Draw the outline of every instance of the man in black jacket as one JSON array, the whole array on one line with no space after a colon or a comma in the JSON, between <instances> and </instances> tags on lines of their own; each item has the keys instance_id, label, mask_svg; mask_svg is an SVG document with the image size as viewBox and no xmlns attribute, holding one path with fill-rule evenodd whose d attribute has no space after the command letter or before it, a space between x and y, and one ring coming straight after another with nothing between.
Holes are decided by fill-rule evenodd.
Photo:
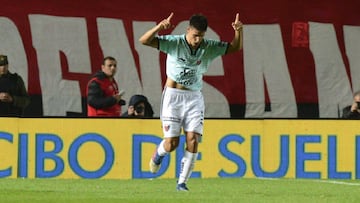
<instances>
[{"instance_id":1,"label":"man in black jacket","mask_svg":"<svg viewBox=\"0 0 360 203\"><path fill-rule=\"evenodd\" d=\"M117 71L117 63L116 59L110 56L108 56L103 59L103 62L101 66L101 70L95 73L88 83L87 88L87 115L90 117L119 117L121 113L121 105L125 105L125 101L121 99L123 92L119 90L118 85L114 77Z\"/></svg>"},{"instance_id":2,"label":"man in black jacket","mask_svg":"<svg viewBox=\"0 0 360 203\"><path fill-rule=\"evenodd\" d=\"M360 119L360 91L356 91L358 92L355 92L353 97L353 101L352 105L350 105L346 107L343 109L343 113L342 118L353 119Z\"/></svg>"},{"instance_id":3,"label":"man in black jacket","mask_svg":"<svg viewBox=\"0 0 360 203\"><path fill-rule=\"evenodd\" d=\"M27 105L28 106L30 102L30 98L25 87L23 80L18 74L9 72L8 67L8 58L4 55L0 55L0 116L23 116L23 111Z\"/></svg>"}]
</instances>

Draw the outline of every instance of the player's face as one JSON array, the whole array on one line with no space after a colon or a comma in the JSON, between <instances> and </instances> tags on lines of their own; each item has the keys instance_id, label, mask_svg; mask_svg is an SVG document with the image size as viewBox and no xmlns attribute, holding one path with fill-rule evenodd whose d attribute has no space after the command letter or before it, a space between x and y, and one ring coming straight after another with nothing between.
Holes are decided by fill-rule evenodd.
<instances>
[{"instance_id":1,"label":"player's face","mask_svg":"<svg viewBox=\"0 0 360 203\"><path fill-rule=\"evenodd\" d=\"M360 102L360 94L359 94L354 97L354 101L359 102Z\"/></svg>"},{"instance_id":2,"label":"player's face","mask_svg":"<svg viewBox=\"0 0 360 203\"><path fill-rule=\"evenodd\" d=\"M110 59L106 60L104 65L102 65L102 71L109 77L113 77L115 75L117 68L117 62L115 60L111 60Z\"/></svg>"},{"instance_id":3,"label":"player's face","mask_svg":"<svg viewBox=\"0 0 360 203\"><path fill-rule=\"evenodd\" d=\"M205 35L205 31L200 31L195 28L191 26L187 28L186 37L186 39L189 45L194 49L198 48L198 47L202 41Z\"/></svg>"}]
</instances>

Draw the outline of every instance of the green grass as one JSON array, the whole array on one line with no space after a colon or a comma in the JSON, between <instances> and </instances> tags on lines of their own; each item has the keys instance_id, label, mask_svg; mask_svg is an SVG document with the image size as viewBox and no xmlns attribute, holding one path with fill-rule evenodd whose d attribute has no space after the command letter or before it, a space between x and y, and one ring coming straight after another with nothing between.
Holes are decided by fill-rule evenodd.
<instances>
[{"instance_id":1,"label":"green grass","mask_svg":"<svg viewBox=\"0 0 360 203\"><path fill-rule=\"evenodd\" d=\"M126 180L90 180L80 179L76 180L60 179L0 179L0 203L22 202L37 203L91 203L134 202L159 203L163 202L169 203L174 202L178 203L185 202L183 203L203 202L207 203L214 202L226 203L235 202L272 202L276 203L283 202L289 203L304 202L360 202L360 181L356 180L348 181L342 181L334 183L330 181L287 179L254 179L226 178L202 179L194 178L189 181L188 186L191 192L178 192L175 190L176 184L176 179L158 179L150 180L146 179Z\"/></svg>"}]
</instances>

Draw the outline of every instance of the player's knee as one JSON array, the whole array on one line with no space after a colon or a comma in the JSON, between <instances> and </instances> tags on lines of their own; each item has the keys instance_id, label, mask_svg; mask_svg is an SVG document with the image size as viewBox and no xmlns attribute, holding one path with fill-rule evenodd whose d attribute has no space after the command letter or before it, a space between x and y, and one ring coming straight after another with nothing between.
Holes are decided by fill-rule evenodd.
<instances>
[{"instance_id":1,"label":"player's knee","mask_svg":"<svg viewBox=\"0 0 360 203\"><path fill-rule=\"evenodd\" d=\"M164 146L164 147L167 152L171 152L175 150L178 146L179 144L179 140L177 139L172 139L165 141Z\"/></svg>"},{"instance_id":2,"label":"player's knee","mask_svg":"<svg viewBox=\"0 0 360 203\"><path fill-rule=\"evenodd\" d=\"M187 144L187 146L190 150L188 151L195 151L196 148L197 150L198 143L199 143L197 139L191 139L189 140L188 140L186 144Z\"/></svg>"},{"instance_id":3,"label":"player's knee","mask_svg":"<svg viewBox=\"0 0 360 203\"><path fill-rule=\"evenodd\" d=\"M186 141L187 149L188 151L193 153L197 152L198 144L199 144L199 140L201 135L196 133L192 134L189 134L187 137Z\"/></svg>"}]
</instances>

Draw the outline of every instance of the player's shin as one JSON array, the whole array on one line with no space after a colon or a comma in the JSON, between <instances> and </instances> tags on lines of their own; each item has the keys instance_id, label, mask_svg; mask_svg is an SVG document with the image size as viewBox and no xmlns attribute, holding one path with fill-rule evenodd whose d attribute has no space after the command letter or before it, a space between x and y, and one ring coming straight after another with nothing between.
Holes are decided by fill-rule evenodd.
<instances>
[{"instance_id":1,"label":"player's shin","mask_svg":"<svg viewBox=\"0 0 360 203\"><path fill-rule=\"evenodd\" d=\"M153 161L158 165L162 163L161 162L165 155L169 153L167 152L166 151L164 147L164 144L165 140L162 140L162 141L158 146L154 153L153 157Z\"/></svg>"},{"instance_id":2,"label":"player's shin","mask_svg":"<svg viewBox=\"0 0 360 203\"><path fill-rule=\"evenodd\" d=\"M195 165L195 162L197 158L198 153L193 153L186 151L185 150L184 156L181 161L181 168L179 177L178 184L185 183L187 182L190 177Z\"/></svg>"}]
</instances>

